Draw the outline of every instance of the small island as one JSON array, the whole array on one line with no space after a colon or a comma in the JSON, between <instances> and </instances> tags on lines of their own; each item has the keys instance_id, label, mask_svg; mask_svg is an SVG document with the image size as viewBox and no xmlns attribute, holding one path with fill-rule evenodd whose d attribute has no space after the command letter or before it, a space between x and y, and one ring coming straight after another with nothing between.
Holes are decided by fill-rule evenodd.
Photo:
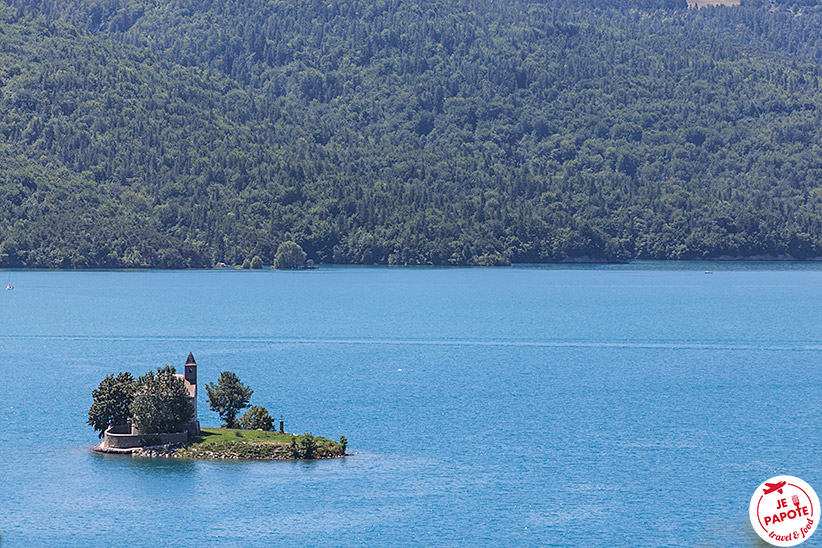
<instances>
[{"instance_id":1,"label":"small island","mask_svg":"<svg viewBox=\"0 0 822 548\"><path fill-rule=\"evenodd\" d=\"M135 379L127 372L107 376L92 393L93 403L90 409L88 422L99 434L101 442L93 448L95 452L147 457L277 460L340 458L346 456L347 439L343 435L338 442L315 436L310 432L299 435L284 432L284 420L279 420L279 432L274 432L274 422L266 408L254 405L238 419L239 412L248 406L253 392L233 372L222 372L217 383L208 383L206 387L210 408L219 414L224 422L221 428L200 428L196 407L197 395L197 365L192 353L188 354L183 374L177 374L173 366L166 366Z\"/></svg>"},{"instance_id":2,"label":"small island","mask_svg":"<svg viewBox=\"0 0 822 548\"><path fill-rule=\"evenodd\" d=\"M137 448L130 453L135 456L211 459L285 460L304 459L328 459L346 456L344 447L337 442L308 434L298 435L258 430L253 430L218 428L203 428L200 434L181 444L166 446Z\"/></svg>"}]
</instances>

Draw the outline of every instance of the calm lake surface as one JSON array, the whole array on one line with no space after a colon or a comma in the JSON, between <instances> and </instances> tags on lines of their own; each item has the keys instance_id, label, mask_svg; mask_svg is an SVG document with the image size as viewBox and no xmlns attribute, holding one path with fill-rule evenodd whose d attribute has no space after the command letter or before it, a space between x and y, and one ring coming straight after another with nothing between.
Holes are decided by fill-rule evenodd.
<instances>
[{"instance_id":1,"label":"calm lake surface","mask_svg":"<svg viewBox=\"0 0 822 548\"><path fill-rule=\"evenodd\" d=\"M776 474L793 474L822 490L822 265L745 263L638 263L626 266L457 269L324 267L318 271L11 272L15 290L0 292L0 529L3 547L101 546L202 546L761 546L748 521L748 502L757 485ZM334 438L346 434L353 457L321 462L213 462L102 456L90 452L98 436L85 424L92 391L106 374L126 370L138 374L168 363L181 368L189 351L198 359L200 387L228 369L254 388L253 402L286 419L286 430ZM219 425L200 390L199 413L203 426ZM822 546L820 532L804 546Z\"/></svg>"}]
</instances>

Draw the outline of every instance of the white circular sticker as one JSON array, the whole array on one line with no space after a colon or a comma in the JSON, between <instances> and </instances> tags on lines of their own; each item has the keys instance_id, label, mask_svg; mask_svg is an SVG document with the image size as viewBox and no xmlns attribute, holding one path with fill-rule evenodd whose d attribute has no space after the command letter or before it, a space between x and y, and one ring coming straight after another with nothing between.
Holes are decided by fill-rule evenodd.
<instances>
[{"instance_id":1,"label":"white circular sticker","mask_svg":"<svg viewBox=\"0 0 822 548\"><path fill-rule=\"evenodd\" d=\"M754 493L750 502L749 515L754 529L761 538L772 545L783 547L795 546L803 542L812 535L818 524L820 512L819 499L814 490L804 480L791 476L776 476L763 483Z\"/></svg>"}]
</instances>

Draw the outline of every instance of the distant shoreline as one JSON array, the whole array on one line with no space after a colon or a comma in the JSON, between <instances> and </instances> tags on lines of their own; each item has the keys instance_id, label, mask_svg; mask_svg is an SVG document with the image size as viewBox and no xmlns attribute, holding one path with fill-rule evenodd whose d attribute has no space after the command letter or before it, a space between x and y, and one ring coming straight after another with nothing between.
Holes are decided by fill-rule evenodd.
<instances>
[{"instance_id":1,"label":"distant shoreline","mask_svg":"<svg viewBox=\"0 0 822 548\"><path fill-rule=\"evenodd\" d=\"M700 259L648 259L642 258L625 261L612 261L592 259L588 257L573 258L562 261L542 262L515 262L508 265L493 265L487 266L467 265L431 264L412 264L398 265L378 264L324 263L320 266L330 268L370 268L374 267L397 268L465 268L472 269L503 268L527 266L538 266L611 265L616 266L643 263L660 263L681 264L685 265L693 263L726 263L730 262L753 263L788 263L792 262L812 264L822 262L822 257L802 259L789 256L773 255L755 255L751 256L723 256ZM191 271L258 272L275 270L279 272L296 272L292 270L278 270L268 267L261 269L237 269L230 266L223 268L212 266L208 267L173 268L157 267L113 268L67 268L11 267L0 268L0 271L15 272L128 272L154 271L158 272Z\"/></svg>"}]
</instances>

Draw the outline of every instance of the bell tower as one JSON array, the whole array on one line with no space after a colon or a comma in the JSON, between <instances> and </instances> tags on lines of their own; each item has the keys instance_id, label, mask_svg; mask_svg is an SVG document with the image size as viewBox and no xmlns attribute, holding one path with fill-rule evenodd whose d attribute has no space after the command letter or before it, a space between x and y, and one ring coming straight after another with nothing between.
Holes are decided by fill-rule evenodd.
<instances>
[{"instance_id":1,"label":"bell tower","mask_svg":"<svg viewBox=\"0 0 822 548\"><path fill-rule=\"evenodd\" d=\"M197 364L194 358L192 353L190 351L185 364L185 368L184 379L196 388L197 380Z\"/></svg>"},{"instance_id":2,"label":"bell tower","mask_svg":"<svg viewBox=\"0 0 822 548\"><path fill-rule=\"evenodd\" d=\"M194 399L194 418L195 424L198 420L197 413L197 364L191 352L190 352L187 358L184 368L184 379L186 383L190 385L193 392L192 396Z\"/></svg>"}]
</instances>

